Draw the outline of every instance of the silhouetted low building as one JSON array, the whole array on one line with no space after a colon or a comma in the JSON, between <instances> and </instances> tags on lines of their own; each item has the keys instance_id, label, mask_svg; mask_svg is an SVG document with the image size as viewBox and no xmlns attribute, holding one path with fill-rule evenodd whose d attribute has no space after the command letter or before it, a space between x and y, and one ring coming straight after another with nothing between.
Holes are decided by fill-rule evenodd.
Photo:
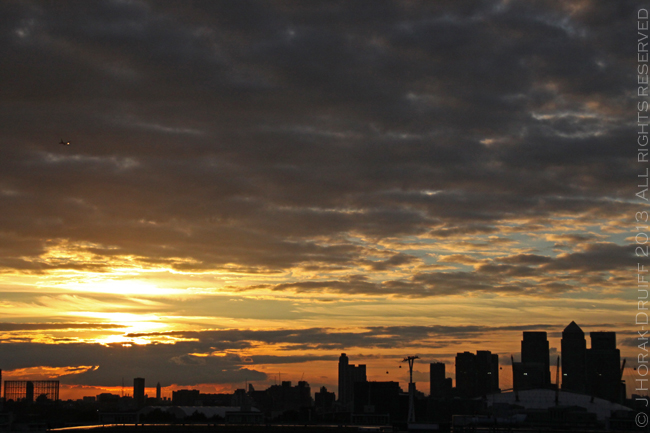
<instances>
[{"instance_id":1,"label":"silhouetted low building","mask_svg":"<svg viewBox=\"0 0 650 433\"><path fill-rule=\"evenodd\" d=\"M202 406L233 406L233 394L217 393L200 393L198 399L201 403Z\"/></svg>"},{"instance_id":2,"label":"silhouetted low building","mask_svg":"<svg viewBox=\"0 0 650 433\"><path fill-rule=\"evenodd\" d=\"M255 407L272 416L285 412L290 411L300 412L303 408L311 408L313 404L313 400L311 396L311 391L309 385L306 381L300 381L297 386L292 386L290 381L283 381L281 385L274 385L270 387L265 391L248 391L246 397L251 399Z\"/></svg>"},{"instance_id":3,"label":"silhouetted low building","mask_svg":"<svg viewBox=\"0 0 650 433\"><path fill-rule=\"evenodd\" d=\"M315 393L315 408L321 412L329 411L333 408L336 398L334 392L328 392L326 387L322 386L319 392Z\"/></svg>"},{"instance_id":4,"label":"silhouetted low building","mask_svg":"<svg viewBox=\"0 0 650 433\"><path fill-rule=\"evenodd\" d=\"M391 420L395 421L399 419L400 407L400 394L403 394L398 382L389 381L387 382L370 382L357 382L354 386L354 414L381 415L389 415Z\"/></svg>"},{"instance_id":5,"label":"silhouetted low building","mask_svg":"<svg viewBox=\"0 0 650 433\"><path fill-rule=\"evenodd\" d=\"M35 399L40 397L40 400L44 400L57 401L59 398L59 381L4 381L4 395L5 401L22 401L33 402Z\"/></svg>"},{"instance_id":6,"label":"silhouetted low building","mask_svg":"<svg viewBox=\"0 0 650 433\"><path fill-rule=\"evenodd\" d=\"M560 411L555 413L557 417L566 416L566 410L582 420L586 420L595 415L599 422L604 422L611 417L614 412L630 412L631 409L616 403L611 402L604 399L596 398L591 402L591 396L569 392L561 391L557 392L550 389L535 389L515 392L511 392L488 395L486 398L488 409L500 404L507 404L519 408L519 413L547 412L564 407L565 412L564 416ZM594 415L579 415L581 412L586 412ZM565 408L575 408L570 410Z\"/></svg>"},{"instance_id":7,"label":"silhouetted low building","mask_svg":"<svg viewBox=\"0 0 650 433\"><path fill-rule=\"evenodd\" d=\"M200 390L191 390L183 389L183 390L172 391L172 404L176 406L195 406L200 400Z\"/></svg>"}]
</instances>

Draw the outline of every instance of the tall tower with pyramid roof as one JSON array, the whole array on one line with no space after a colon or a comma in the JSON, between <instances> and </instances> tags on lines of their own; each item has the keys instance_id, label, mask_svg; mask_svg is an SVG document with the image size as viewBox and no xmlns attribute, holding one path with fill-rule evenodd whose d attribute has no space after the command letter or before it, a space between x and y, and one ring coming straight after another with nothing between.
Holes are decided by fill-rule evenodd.
<instances>
[{"instance_id":1,"label":"tall tower with pyramid roof","mask_svg":"<svg viewBox=\"0 0 650 433\"><path fill-rule=\"evenodd\" d=\"M584 333L580 327L573 321L562 331L561 350L562 380L561 390L579 393L586 393L586 342Z\"/></svg>"}]
</instances>

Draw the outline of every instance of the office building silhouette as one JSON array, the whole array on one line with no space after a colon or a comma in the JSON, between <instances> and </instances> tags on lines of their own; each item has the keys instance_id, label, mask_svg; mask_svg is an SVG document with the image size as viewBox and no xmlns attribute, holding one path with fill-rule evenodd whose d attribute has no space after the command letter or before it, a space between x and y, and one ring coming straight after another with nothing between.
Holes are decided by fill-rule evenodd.
<instances>
[{"instance_id":1,"label":"office building silhouette","mask_svg":"<svg viewBox=\"0 0 650 433\"><path fill-rule=\"evenodd\" d=\"M311 389L307 381L299 381L297 386L292 386L292 381L282 381L280 385L273 385L263 392L259 393L255 392L249 387L249 392L242 395L241 398L252 397L253 401L257 407L264 411L274 412L293 411L299 411L313 406L313 400L311 396Z\"/></svg>"},{"instance_id":2,"label":"office building silhouette","mask_svg":"<svg viewBox=\"0 0 650 433\"><path fill-rule=\"evenodd\" d=\"M456 390L460 396L470 398L477 397L499 392L499 377L498 356L488 351L479 351L475 354L466 351L462 353L457 353L456 360Z\"/></svg>"},{"instance_id":3,"label":"office building silhouette","mask_svg":"<svg viewBox=\"0 0 650 433\"><path fill-rule=\"evenodd\" d=\"M344 410L350 411L353 409L354 397L354 384L358 382L366 382L366 365L350 365L349 360L346 354L342 353L339 359L339 375L338 379L339 385L339 397L338 401Z\"/></svg>"},{"instance_id":4,"label":"office building silhouette","mask_svg":"<svg viewBox=\"0 0 650 433\"><path fill-rule=\"evenodd\" d=\"M318 410L325 411L330 410L333 408L335 401L335 393L331 392L328 392L326 386L321 386L320 391L315 393L315 406Z\"/></svg>"},{"instance_id":5,"label":"office building silhouette","mask_svg":"<svg viewBox=\"0 0 650 433\"><path fill-rule=\"evenodd\" d=\"M586 393L586 357L587 353L585 336L581 328L573 321L562 331L561 350L562 380L561 388L565 391L580 393Z\"/></svg>"},{"instance_id":6,"label":"office building silhouette","mask_svg":"<svg viewBox=\"0 0 650 433\"><path fill-rule=\"evenodd\" d=\"M513 364L513 388L519 390L551 387L550 376L549 353L549 343L547 337L547 333L543 331L525 331L521 343L521 362Z\"/></svg>"},{"instance_id":7,"label":"office building silhouette","mask_svg":"<svg viewBox=\"0 0 650 433\"><path fill-rule=\"evenodd\" d=\"M192 406L196 405L200 400L200 391L198 390L181 389L181 390L172 391L172 404L179 406Z\"/></svg>"},{"instance_id":8,"label":"office building silhouette","mask_svg":"<svg viewBox=\"0 0 650 433\"><path fill-rule=\"evenodd\" d=\"M446 378L445 365L444 363L430 363L430 394L432 398L439 399L447 398L451 396L452 384L452 378Z\"/></svg>"},{"instance_id":9,"label":"office building silhouette","mask_svg":"<svg viewBox=\"0 0 650 433\"><path fill-rule=\"evenodd\" d=\"M133 396L136 407L140 408L144 406L145 400L145 378L134 378L133 387Z\"/></svg>"},{"instance_id":10,"label":"office building silhouette","mask_svg":"<svg viewBox=\"0 0 650 433\"><path fill-rule=\"evenodd\" d=\"M354 402L353 409L355 414L388 414L391 419L396 419L400 410L400 396L402 390L398 382L390 381L383 382L367 381L362 381L354 383Z\"/></svg>"},{"instance_id":11,"label":"office building silhouette","mask_svg":"<svg viewBox=\"0 0 650 433\"><path fill-rule=\"evenodd\" d=\"M620 350L616 348L616 337L615 332L590 332L591 348L587 350L586 363L587 387L587 393L605 399L615 402L622 401L623 396L622 391L620 364Z\"/></svg>"},{"instance_id":12,"label":"office building silhouette","mask_svg":"<svg viewBox=\"0 0 650 433\"><path fill-rule=\"evenodd\" d=\"M494 393L500 392L499 385L499 374L498 355L493 354L489 351L477 351L476 355L477 369L477 395L482 396Z\"/></svg>"}]
</instances>

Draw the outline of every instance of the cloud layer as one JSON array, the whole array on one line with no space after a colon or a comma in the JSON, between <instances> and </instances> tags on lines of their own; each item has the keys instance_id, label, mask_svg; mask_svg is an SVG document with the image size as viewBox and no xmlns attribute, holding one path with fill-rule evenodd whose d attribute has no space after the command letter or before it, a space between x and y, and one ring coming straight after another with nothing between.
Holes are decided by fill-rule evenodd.
<instances>
[{"instance_id":1,"label":"cloud layer","mask_svg":"<svg viewBox=\"0 0 650 433\"><path fill-rule=\"evenodd\" d=\"M553 300L562 300L563 313L622 324L633 256L630 220L639 207L632 202L638 167L634 151L621 144L635 142L629 100L635 90L636 32L634 26L639 2L554 1L334 1L307 3L294 1L180 2L98 0L92 3L33 1L0 3L0 45L3 55L0 92L0 316L3 345L25 344L3 368L28 368L42 350L55 360L65 356L51 341L71 341L80 361L64 360L52 367L94 366L73 376L78 383L109 384L112 370L122 365L135 375L145 360L159 359L156 373L178 383L223 382L267 377L227 352L255 347L251 340L274 346L262 355L275 356L277 332L293 350L314 350L314 361L350 345L380 351L400 344L374 327L416 315L426 326L477 325L491 317L495 329L520 321L533 298L540 305L530 323L556 322ZM255 337L214 330L196 337L228 355L195 356L189 341L124 348L112 345L154 333L169 339L198 330L236 328ZM444 349L431 328L414 328L432 349ZM322 331L324 322L335 329L365 325L371 334ZM196 373L192 363L205 363L211 374ZM291 321L296 333L280 331ZM106 345L84 345L101 337ZM95 370L98 358L112 360Z\"/></svg>"}]
</instances>

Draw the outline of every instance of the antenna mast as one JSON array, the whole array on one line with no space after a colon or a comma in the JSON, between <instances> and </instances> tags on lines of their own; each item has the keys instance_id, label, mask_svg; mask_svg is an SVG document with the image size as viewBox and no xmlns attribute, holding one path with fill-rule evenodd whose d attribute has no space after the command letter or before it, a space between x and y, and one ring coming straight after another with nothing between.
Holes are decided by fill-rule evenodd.
<instances>
[{"instance_id":1,"label":"antenna mast","mask_svg":"<svg viewBox=\"0 0 650 433\"><path fill-rule=\"evenodd\" d=\"M403 362L408 362L409 366L409 409L407 421L409 423L415 423L414 405L414 401L415 385L413 382L413 368L414 360L420 358L417 356L409 356L404 358Z\"/></svg>"}]
</instances>

